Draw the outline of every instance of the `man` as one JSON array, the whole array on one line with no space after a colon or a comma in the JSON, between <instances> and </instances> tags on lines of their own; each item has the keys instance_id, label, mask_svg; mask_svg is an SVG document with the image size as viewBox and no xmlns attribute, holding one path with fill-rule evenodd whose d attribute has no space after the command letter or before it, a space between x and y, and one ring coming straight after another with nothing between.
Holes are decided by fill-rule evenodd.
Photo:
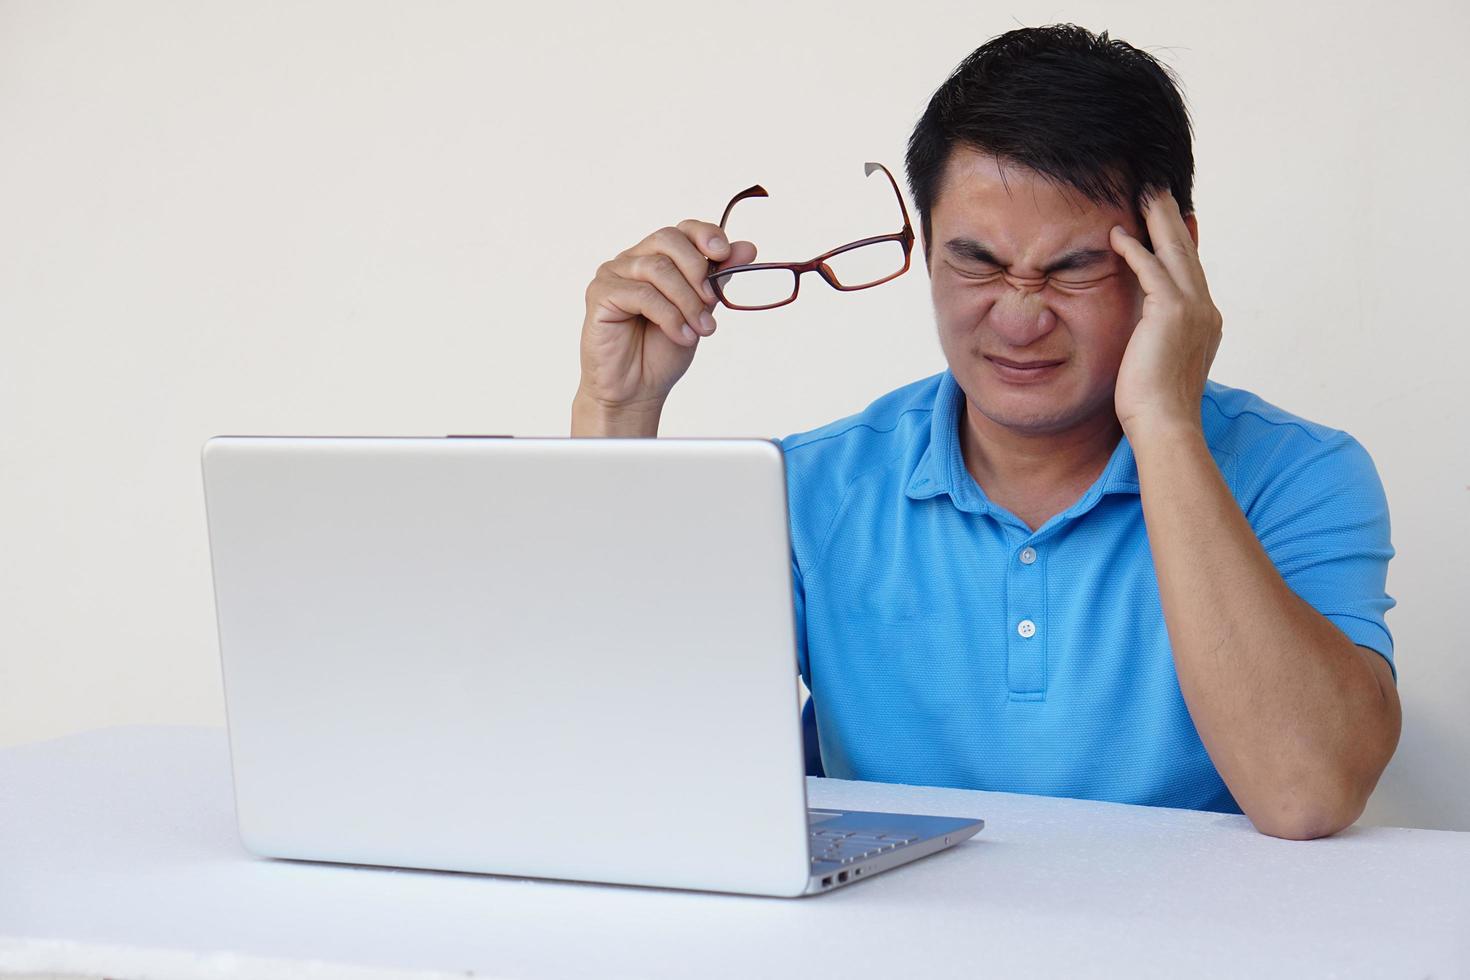
<instances>
[{"instance_id":1,"label":"man","mask_svg":"<svg viewBox=\"0 0 1470 980\"><path fill-rule=\"evenodd\" d=\"M857 415L781 440L788 471L800 666L827 775L1244 812L1263 833L1296 839L1330 835L1356 820L1397 743L1400 722L1384 583L1391 550L1387 504L1370 456L1350 436L1292 415L1249 393L1206 380L1222 331L1198 256L1189 119L1171 75L1151 57L1122 42L1067 25L1008 32L975 50L937 91L910 138L907 164L946 371L888 393ZM602 266L588 289L572 435L655 435L663 401L714 326L707 259L725 268L754 260L751 242L726 243L715 224L691 220L658 231Z\"/></svg>"}]
</instances>

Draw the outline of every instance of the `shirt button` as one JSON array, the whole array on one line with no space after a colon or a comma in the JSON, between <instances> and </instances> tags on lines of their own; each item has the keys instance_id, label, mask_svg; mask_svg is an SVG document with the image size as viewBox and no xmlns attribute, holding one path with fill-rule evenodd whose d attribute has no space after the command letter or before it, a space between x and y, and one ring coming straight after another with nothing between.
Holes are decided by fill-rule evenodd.
<instances>
[{"instance_id":1,"label":"shirt button","mask_svg":"<svg viewBox=\"0 0 1470 980\"><path fill-rule=\"evenodd\" d=\"M1036 626L1033 621L1026 619L1018 623L1017 631L1022 638L1031 638L1036 633Z\"/></svg>"},{"instance_id":2,"label":"shirt button","mask_svg":"<svg viewBox=\"0 0 1470 980\"><path fill-rule=\"evenodd\" d=\"M1026 565L1032 565L1037 559L1037 554L1034 548L1027 546L1019 554L1019 558L1022 563Z\"/></svg>"}]
</instances>

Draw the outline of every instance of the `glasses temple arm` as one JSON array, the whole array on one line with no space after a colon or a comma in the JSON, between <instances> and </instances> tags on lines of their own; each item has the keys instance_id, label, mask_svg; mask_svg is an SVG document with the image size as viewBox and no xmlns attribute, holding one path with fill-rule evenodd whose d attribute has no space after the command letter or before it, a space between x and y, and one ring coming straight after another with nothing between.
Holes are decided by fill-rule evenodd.
<instances>
[{"instance_id":1,"label":"glasses temple arm","mask_svg":"<svg viewBox=\"0 0 1470 980\"><path fill-rule=\"evenodd\" d=\"M896 181L890 171L880 163L868 161L865 165L865 176L870 176L876 170L882 170L893 188L898 199L904 220L904 233L909 236L913 236L909 215L901 193Z\"/></svg>"},{"instance_id":2,"label":"glasses temple arm","mask_svg":"<svg viewBox=\"0 0 1470 980\"><path fill-rule=\"evenodd\" d=\"M729 202L723 212L719 225L723 229L735 204L744 199L754 197L769 197L768 192L760 185L753 185L734 196Z\"/></svg>"}]
</instances>

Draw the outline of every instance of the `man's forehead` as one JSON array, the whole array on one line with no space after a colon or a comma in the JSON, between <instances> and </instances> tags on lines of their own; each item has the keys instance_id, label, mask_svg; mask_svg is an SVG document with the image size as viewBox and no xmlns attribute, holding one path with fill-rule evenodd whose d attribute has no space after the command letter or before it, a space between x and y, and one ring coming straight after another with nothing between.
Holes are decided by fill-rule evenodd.
<instances>
[{"instance_id":1,"label":"man's forehead","mask_svg":"<svg viewBox=\"0 0 1470 980\"><path fill-rule=\"evenodd\" d=\"M1110 227L1126 217L1121 208L1091 200L1076 189L1017 163L962 147L952 152L934 210L951 232L971 237L1015 233L1030 239L1043 230L1050 245L1065 246L1070 239L1105 234Z\"/></svg>"},{"instance_id":2,"label":"man's forehead","mask_svg":"<svg viewBox=\"0 0 1470 980\"><path fill-rule=\"evenodd\" d=\"M1118 222L1115 217L1096 213L1066 217L1020 216L1004 211L960 205L935 216L933 227L934 240L959 257L975 257L976 252L986 252L992 257L1046 260L1062 255L1093 250L1110 252L1109 231Z\"/></svg>"}]
</instances>

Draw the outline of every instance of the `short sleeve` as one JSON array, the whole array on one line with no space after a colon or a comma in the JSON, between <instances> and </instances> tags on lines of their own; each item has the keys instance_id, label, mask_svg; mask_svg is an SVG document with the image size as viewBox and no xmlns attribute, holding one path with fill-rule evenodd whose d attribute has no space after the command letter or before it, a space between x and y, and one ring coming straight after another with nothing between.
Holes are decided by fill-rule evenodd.
<instances>
[{"instance_id":1,"label":"short sleeve","mask_svg":"<svg viewBox=\"0 0 1470 980\"><path fill-rule=\"evenodd\" d=\"M810 688L811 679L809 671L804 584L795 546L796 530L794 526L788 528L788 534L791 544L791 584L795 629L795 639L798 670L805 684ZM791 486L791 479L788 462L787 478L788 482L788 512L794 517L796 513L796 501ZM786 448L780 438L772 438L772 442L785 454Z\"/></svg>"},{"instance_id":2,"label":"short sleeve","mask_svg":"<svg viewBox=\"0 0 1470 980\"><path fill-rule=\"evenodd\" d=\"M808 696L802 710L801 721L806 775L825 776L820 753L815 698ZM804 682L810 692L810 677L806 635L804 589L801 584L799 570L793 556L792 569L798 667Z\"/></svg>"},{"instance_id":3,"label":"short sleeve","mask_svg":"<svg viewBox=\"0 0 1470 980\"><path fill-rule=\"evenodd\" d=\"M1327 437L1300 442L1272 454L1277 469L1245 512L1260 541L1288 586L1356 643L1383 655L1397 679L1392 638L1384 616L1396 603L1386 592L1387 568L1394 554L1386 496L1374 463L1365 448L1348 434L1332 430Z\"/></svg>"},{"instance_id":4,"label":"short sleeve","mask_svg":"<svg viewBox=\"0 0 1470 980\"><path fill-rule=\"evenodd\" d=\"M806 621L805 588L795 546L796 530L793 526L788 532L791 538L791 591L793 604L795 644L798 670L809 692L811 688ZM808 696L802 710L801 719L806 775L823 776L825 772L821 759L814 698ZM795 514L795 499L788 498L788 506ZM774 439L775 443L785 451L780 439Z\"/></svg>"},{"instance_id":5,"label":"short sleeve","mask_svg":"<svg viewBox=\"0 0 1470 980\"><path fill-rule=\"evenodd\" d=\"M795 628L795 636L798 671L810 691L811 681L809 668L804 587L800 570L793 552L791 563L792 592Z\"/></svg>"}]
</instances>

